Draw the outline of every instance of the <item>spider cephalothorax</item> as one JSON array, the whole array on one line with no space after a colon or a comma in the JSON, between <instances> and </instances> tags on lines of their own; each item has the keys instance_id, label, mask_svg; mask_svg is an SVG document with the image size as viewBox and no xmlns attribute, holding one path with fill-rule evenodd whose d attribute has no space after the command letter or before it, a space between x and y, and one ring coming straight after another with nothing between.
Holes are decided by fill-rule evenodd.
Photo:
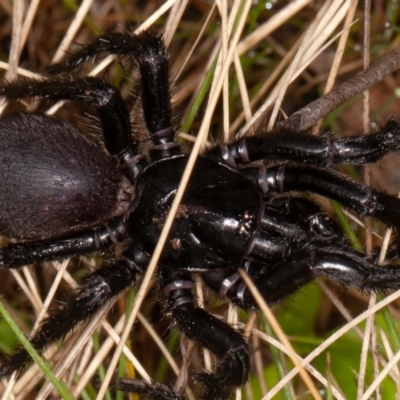
<instances>
[{"instance_id":1,"label":"spider cephalothorax","mask_svg":"<svg viewBox=\"0 0 400 400\"><path fill-rule=\"evenodd\" d=\"M0 229L2 233L28 242L9 244L0 250L0 268L18 268L28 264L105 251L117 244L120 251L113 256L111 266L103 267L91 274L65 307L45 320L30 342L39 351L63 337L79 323L88 319L136 283L138 277L146 269L173 200L188 157L176 142L171 110L168 54L161 37L145 32L138 35L115 33L103 35L64 62L51 68L53 73L71 73L99 54L112 53L138 66L144 119L153 146L146 156L139 152L137 133L131 129L129 112L118 90L104 81L94 78L62 78L6 84L0 87L0 94L11 100L28 96L84 103L96 110L100 120L106 152L89 141L71 124L50 116L25 113L12 114L0 119ZM195 306L192 291L192 272L200 273L205 283L221 296L246 309L258 308L238 272L238 266L246 270L268 303L274 304L317 277L324 275L348 287L352 286L364 291L400 287L400 271L395 267L378 268L362 253L352 250L337 223L326 217L318 205L305 198L289 194L290 191L306 191L333 198L359 214L376 217L388 224L396 225L400 220L400 200L355 182L331 169L332 165L339 163L357 164L375 162L386 153L400 148L400 125L391 119L382 130L372 135L335 140L292 132L269 132L211 149L198 159L159 262L158 277L160 289L167 297L168 308L177 326L191 339L212 351L221 360L214 373L195 374L195 379L204 386L203 399L225 399L248 380L250 365L247 345L240 332ZM157 384L151 385L139 380L122 379L118 385L124 390L142 393L157 399L176 399L184 396ZM21 348L0 367L0 376L4 377L23 368L30 360L25 350ZM259 161L268 159L278 160L272 168Z\"/></svg>"}]
</instances>

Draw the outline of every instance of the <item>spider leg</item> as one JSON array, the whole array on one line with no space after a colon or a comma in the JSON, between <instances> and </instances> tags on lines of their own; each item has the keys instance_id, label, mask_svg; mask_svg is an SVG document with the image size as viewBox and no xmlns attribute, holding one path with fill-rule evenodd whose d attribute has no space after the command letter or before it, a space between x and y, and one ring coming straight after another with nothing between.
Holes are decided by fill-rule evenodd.
<instances>
[{"instance_id":1,"label":"spider leg","mask_svg":"<svg viewBox=\"0 0 400 400\"><path fill-rule=\"evenodd\" d=\"M168 295L168 307L171 312L176 323L180 329L190 339L213 352L218 358L222 360L215 373L204 373L195 375L195 380L205 386L205 392L201 400L227 399L234 389L239 388L247 381L250 367L247 345L240 333L225 323L208 314L203 310L194 306L193 294L191 290L193 283L189 273L180 270L163 267L160 272L160 286L163 292ZM130 380L130 391L142 393L150 393L153 388L149 385L140 381ZM154 397L158 399L163 397Z\"/></svg>"},{"instance_id":2,"label":"spider leg","mask_svg":"<svg viewBox=\"0 0 400 400\"><path fill-rule=\"evenodd\" d=\"M255 284L259 286L259 281L263 282L268 277L274 274L274 265L280 262L284 258L293 253L297 254L297 249L307 245L310 241L318 240L321 246L325 247L334 240L336 246L347 248L348 241L340 227L335 221L328 218L323 214L319 206L307 199L298 197L291 198L275 198L267 199L265 211L260 223L258 232L254 239L254 244L249 253L248 258L243 263L243 268L252 278ZM257 305L249 294L245 284L235 268L231 268L203 273L202 277L206 284L216 292L222 298L227 298L239 307L246 309L258 309ZM271 209L271 205L281 212L274 214Z\"/></svg>"},{"instance_id":3,"label":"spider leg","mask_svg":"<svg viewBox=\"0 0 400 400\"><path fill-rule=\"evenodd\" d=\"M110 267L103 267L93 273L89 276L84 284L79 287L72 298L67 305L58 312L45 319L39 329L30 342L37 351L41 352L50 344L62 339L80 323L88 319L100 311L103 306L114 300L135 283L136 275L137 271L129 267L126 262L121 261ZM19 371L25 367L30 361L30 356L24 348L20 348L7 360L3 364L0 368L0 379L9 376L15 371Z\"/></svg>"},{"instance_id":4,"label":"spider leg","mask_svg":"<svg viewBox=\"0 0 400 400\"><path fill-rule=\"evenodd\" d=\"M121 218L115 218L106 225L101 227L90 229L66 236L51 240L8 244L0 249L0 268L17 268L34 263L64 259L69 257L88 254L103 250L116 243L121 242L125 237L125 230Z\"/></svg>"},{"instance_id":5,"label":"spider leg","mask_svg":"<svg viewBox=\"0 0 400 400\"><path fill-rule=\"evenodd\" d=\"M49 72L53 74L73 71L102 55L114 54L119 56L123 61L136 64L139 70L141 81L141 92L142 104L145 122L155 146L153 153L159 153L163 157L173 154L172 149L178 147L174 140L175 131L172 127L172 113L169 74L169 54L161 37L145 31L137 35L128 33L109 33L100 36L64 61L49 68Z\"/></svg>"},{"instance_id":6,"label":"spider leg","mask_svg":"<svg viewBox=\"0 0 400 400\"><path fill-rule=\"evenodd\" d=\"M234 168L238 164L244 164L259 160L279 159L311 164L319 166L329 166L333 164L363 164L376 162L387 153L400 149L400 125L395 119L391 119L380 131L369 135L354 136L335 140L327 136L314 136L306 133L292 132L268 132L262 137L248 137L229 144L224 144L209 151L206 155L222 160Z\"/></svg>"},{"instance_id":7,"label":"spider leg","mask_svg":"<svg viewBox=\"0 0 400 400\"><path fill-rule=\"evenodd\" d=\"M365 258L362 253L357 253L345 247L327 247L325 242L314 241L305 245L299 250L279 261L271 262L256 262L248 259L244 264L245 269L268 304L272 305L282 300L297 291L304 285L321 276L325 276L339 283L345 288L352 287L365 292L389 288L398 289L400 282L400 269L396 267L379 267L374 265ZM257 309L258 306L240 275L233 269L202 274L204 281L215 291L227 298L240 307L247 309Z\"/></svg>"},{"instance_id":8,"label":"spider leg","mask_svg":"<svg viewBox=\"0 0 400 400\"><path fill-rule=\"evenodd\" d=\"M264 267L262 262L258 261L249 270L249 274L256 277L255 282L266 301L270 304L276 303L294 292L307 283L321 276L325 276L341 284L345 287L353 287L363 291L370 291L387 288L398 288L400 281L400 269L396 266L383 268L376 266L361 253L352 250L348 247L340 244L331 245L332 241L321 240L320 235L307 242L301 244L281 261L269 263ZM249 257L251 260L253 253L262 253L262 248L256 249L264 239L261 234L260 240L256 241ZM242 294L242 298L246 298L246 294Z\"/></svg>"},{"instance_id":9,"label":"spider leg","mask_svg":"<svg viewBox=\"0 0 400 400\"><path fill-rule=\"evenodd\" d=\"M400 225L400 200L393 196L380 192L374 188L365 186L350 179L346 176L331 170L307 166L295 165L297 166L283 165L267 168L263 165L257 169L253 168L248 168L243 171L260 189L263 194L267 194L294 191L307 191L327 197L337 201L362 216L368 216L375 217L387 224L393 226Z\"/></svg>"},{"instance_id":10,"label":"spider leg","mask_svg":"<svg viewBox=\"0 0 400 400\"><path fill-rule=\"evenodd\" d=\"M195 380L205 386L206 390L202 400L227 398L232 391L241 386L247 381L250 367L247 346L241 334L223 322L210 315L203 310L194 306L191 288L192 282L189 273L163 268L160 276L162 291L168 295L168 305L177 324L187 337L207 348L222 360L214 374L205 373L196 375Z\"/></svg>"},{"instance_id":11,"label":"spider leg","mask_svg":"<svg viewBox=\"0 0 400 400\"><path fill-rule=\"evenodd\" d=\"M388 288L398 288L400 281L400 269L396 267L379 267L374 265L365 258L362 253L357 253L349 249L330 247L322 247L317 241L306 245L302 249L283 260L268 268L264 278L261 275L256 283L265 299L269 304L273 304L293 293L308 282L321 276L325 276L341 284L344 288L353 287L361 291L371 291Z\"/></svg>"},{"instance_id":12,"label":"spider leg","mask_svg":"<svg viewBox=\"0 0 400 400\"><path fill-rule=\"evenodd\" d=\"M180 395L171 389L165 386L154 381L150 384L145 381L137 379L122 378L118 380L118 388L123 391L129 393L135 393L139 394L144 395L154 400L184 400L186 396Z\"/></svg>"}]
</instances>

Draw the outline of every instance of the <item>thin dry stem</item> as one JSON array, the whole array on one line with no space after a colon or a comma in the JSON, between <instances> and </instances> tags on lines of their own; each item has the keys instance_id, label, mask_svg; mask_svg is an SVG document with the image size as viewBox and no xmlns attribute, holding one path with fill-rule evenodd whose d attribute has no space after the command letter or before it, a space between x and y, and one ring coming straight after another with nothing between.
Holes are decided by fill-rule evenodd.
<instances>
[{"instance_id":1,"label":"thin dry stem","mask_svg":"<svg viewBox=\"0 0 400 400\"><path fill-rule=\"evenodd\" d=\"M376 304L371 308L362 313L356 317L350 322L338 330L328 338L319 346L311 352L308 356L303 359L302 364L306 364L310 363L313 359L319 355L324 351L342 336L351 329L358 324L368 318L370 315L375 313L392 302L400 298L400 290L398 290ZM274 395L280 391L285 385L287 381L293 378L298 372L298 368L296 367L288 373L284 380L278 383L275 387L271 389L267 396L264 397L263 400L272 399Z\"/></svg>"},{"instance_id":2,"label":"thin dry stem","mask_svg":"<svg viewBox=\"0 0 400 400\"><path fill-rule=\"evenodd\" d=\"M269 323L281 342L283 343L287 350L288 355L292 360L295 365L299 370L299 374L300 374L305 384L308 388L315 399L322 399L315 386L309 376L306 372L301 364L298 360L297 355L294 350L277 321L267 304L260 294L258 290L249 277L243 269L239 268L239 272L242 278L251 292L261 310L267 319Z\"/></svg>"},{"instance_id":3,"label":"thin dry stem","mask_svg":"<svg viewBox=\"0 0 400 400\"><path fill-rule=\"evenodd\" d=\"M93 0L83 0L79 7L78 11L75 14L74 18L70 24L68 29L54 56L53 55L52 62L54 63L59 62L65 54L65 53L69 48L71 43L74 39L76 34L88 12L93 3Z\"/></svg>"},{"instance_id":4,"label":"thin dry stem","mask_svg":"<svg viewBox=\"0 0 400 400\"><path fill-rule=\"evenodd\" d=\"M279 27L285 23L296 14L303 8L307 6L312 0L296 0L288 3L286 7L279 11L272 17L268 19L265 23L260 26L250 34L245 37L237 46L237 53L241 55L247 52L258 44L258 43L269 35Z\"/></svg>"},{"instance_id":5,"label":"thin dry stem","mask_svg":"<svg viewBox=\"0 0 400 400\"><path fill-rule=\"evenodd\" d=\"M358 1L351 1L344 23L343 34L340 36L339 41L332 64L327 80L324 91L324 95L333 89L339 70L340 66L350 33L350 28L353 22L357 8ZM317 135L320 131L322 120L320 120L315 126L313 130L313 134Z\"/></svg>"}]
</instances>

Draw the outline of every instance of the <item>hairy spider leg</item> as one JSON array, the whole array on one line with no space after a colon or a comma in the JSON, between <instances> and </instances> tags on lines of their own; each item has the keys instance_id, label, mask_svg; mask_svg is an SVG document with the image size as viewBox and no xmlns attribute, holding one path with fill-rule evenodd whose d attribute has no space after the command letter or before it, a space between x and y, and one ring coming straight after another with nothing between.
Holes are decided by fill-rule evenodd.
<instances>
[{"instance_id":1,"label":"hairy spider leg","mask_svg":"<svg viewBox=\"0 0 400 400\"><path fill-rule=\"evenodd\" d=\"M240 387L247 381L250 368L250 363L247 345L241 334L230 326L195 306L192 291L193 282L190 273L166 267L162 267L160 273L160 288L168 297L168 307L178 327L190 339L213 352L221 361L214 373L203 373L195 375L195 380L205 386L205 392L200 400L226 399L235 389ZM154 388L142 381L124 379L122 384L125 388L129 382L130 391L148 395L154 394ZM170 397L163 397L169 399L177 395Z\"/></svg>"},{"instance_id":2,"label":"hairy spider leg","mask_svg":"<svg viewBox=\"0 0 400 400\"><path fill-rule=\"evenodd\" d=\"M179 152L178 145L174 140L176 132L173 128L169 73L169 54L161 37L145 31L137 35L129 33L110 33L99 36L91 43L83 46L81 50L73 54L65 61L49 67L48 71L53 74L69 72L79 69L87 63L107 54L116 54L124 64L134 63L138 67L141 80L141 92L142 104L145 122L155 147L150 151L154 158L165 157Z\"/></svg>"},{"instance_id":3,"label":"hairy spider leg","mask_svg":"<svg viewBox=\"0 0 400 400\"><path fill-rule=\"evenodd\" d=\"M102 307L118 298L125 290L134 285L137 273L142 272L131 259L124 258L110 267L103 267L93 273L87 278L85 283L79 287L68 303L60 310L46 318L35 335L31 340L31 344L37 351L41 352L49 345L63 338L80 323L95 315ZM103 250L125 238L125 231L121 218L115 218L105 226L83 231L53 240L10 244L1 249L0 268L19 268L26 265L39 262L50 261L66 258L76 255L83 255ZM32 360L24 348L19 348L0 368L0 379L9 376L15 371L20 371Z\"/></svg>"},{"instance_id":4,"label":"hairy spider leg","mask_svg":"<svg viewBox=\"0 0 400 400\"><path fill-rule=\"evenodd\" d=\"M307 191L327 197L337 201L362 216L368 216L375 217L387 224L393 226L400 226L400 200L396 197L380 192L374 188L355 182L344 175L334 171L315 167L298 165L294 166L288 165L280 165L268 168L264 166L257 168L248 168L243 172L257 184L264 195L274 193L278 193L294 191Z\"/></svg>"},{"instance_id":5,"label":"hairy spider leg","mask_svg":"<svg viewBox=\"0 0 400 400\"><path fill-rule=\"evenodd\" d=\"M225 161L228 165L235 167L239 164L245 164L259 160L285 160L322 166L330 166L334 164L363 164L376 162L385 155L400 148L400 125L395 119L391 119L380 131L372 134L348 137L340 139L333 139L327 135L315 136L302 132L292 132L282 131L268 132L261 136L247 137L229 144L223 144L208 151L206 155Z\"/></svg>"},{"instance_id":6,"label":"hairy spider leg","mask_svg":"<svg viewBox=\"0 0 400 400\"><path fill-rule=\"evenodd\" d=\"M239 164L247 164L257 160L284 159L305 164L311 163L323 167L330 166L334 164L361 164L377 162L380 158L392 151L400 149L400 125L395 119L391 119L380 131L369 135L354 136L335 140L326 136L313 136L305 133L285 132L271 132L262 137L249 137L228 145L224 144L209 151L205 155L225 162L234 168ZM251 172L252 168L241 170L257 184L263 194L286 192L293 190L308 191L334 199L363 216L373 216L392 226L400 225L400 200L394 197L357 183L336 172L312 166L288 166L283 165L270 168L260 167L258 173Z\"/></svg>"},{"instance_id":7,"label":"hairy spider leg","mask_svg":"<svg viewBox=\"0 0 400 400\"><path fill-rule=\"evenodd\" d=\"M377 267L364 258L362 254L343 248L326 247L326 243L320 243L313 241L284 259L274 264L265 264L249 261L246 268L254 283L265 300L269 305L273 305L294 293L306 284L319 277L324 276L339 283L345 288L352 287L365 292L371 292L378 289L393 289L398 288L400 281L400 270L396 267ZM240 277L232 282L232 271L222 271L214 275L208 273L203 275L205 282L215 290L226 285L226 280L231 280L231 284L225 288L225 296L240 307L256 309L258 308L248 288Z\"/></svg>"},{"instance_id":8,"label":"hairy spider leg","mask_svg":"<svg viewBox=\"0 0 400 400\"><path fill-rule=\"evenodd\" d=\"M155 400L184 400L187 398L183 395L181 395L168 387L152 380L150 384L143 380L126 378L120 378L118 381L118 388L123 391L129 393L139 393L149 397L150 399Z\"/></svg>"},{"instance_id":9,"label":"hairy spider leg","mask_svg":"<svg viewBox=\"0 0 400 400\"><path fill-rule=\"evenodd\" d=\"M32 345L37 351L41 352L49 345L63 338L80 323L88 319L97 313L106 305L114 301L126 290L135 284L137 270L133 269L124 261L119 261L111 267L103 267L93 272L77 290L72 298L61 310L45 319L41 325L39 330L30 341ZM19 348L0 368L0 379L9 376L14 372L23 369L31 360L30 356L24 348Z\"/></svg>"},{"instance_id":10,"label":"hairy spider leg","mask_svg":"<svg viewBox=\"0 0 400 400\"><path fill-rule=\"evenodd\" d=\"M18 269L24 266L37 263L66 259L75 256L81 256L105 250L114 244L121 243L126 237L125 229L121 218L115 218L103 226L85 230L63 236L56 239L18 243L10 243L0 249L0 268Z\"/></svg>"}]
</instances>

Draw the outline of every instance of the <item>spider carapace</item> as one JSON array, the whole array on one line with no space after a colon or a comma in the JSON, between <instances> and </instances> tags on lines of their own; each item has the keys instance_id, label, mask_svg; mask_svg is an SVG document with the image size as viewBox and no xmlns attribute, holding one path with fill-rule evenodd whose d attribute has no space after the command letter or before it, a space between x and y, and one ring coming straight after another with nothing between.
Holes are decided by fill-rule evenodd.
<instances>
[{"instance_id":1,"label":"spider carapace","mask_svg":"<svg viewBox=\"0 0 400 400\"><path fill-rule=\"evenodd\" d=\"M29 264L100 252L109 255L116 246L122 250L112 255L110 266L103 266L91 274L62 309L45 319L30 343L39 351L57 341L134 285L147 266L167 216L188 158L175 139L177 129L173 123L170 99L169 56L161 37L147 32L137 34L113 33L102 35L65 61L49 69L60 76L42 81L28 80L1 85L0 94L10 100L31 96L55 101L67 100L84 104L96 110L101 126L105 150L90 141L72 124L57 118L35 113L18 113L7 115L0 120L0 233L25 241L9 244L0 249L0 268L19 268ZM317 204L296 192L311 192L335 199L360 215L372 216L394 226L400 221L400 200L358 183L334 171L331 166L340 163L361 164L375 162L384 155L400 148L400 126L393 118L378 133L335 140L326 136L317 137L301 132L269 132L214 147L198 158L193 174L177 213L157 270L160 291L166 296L168 308L175 323L186 336L214 353L219 360L215 373L196 373L193 378L203 386L202 399L226 399L247 381L250 370L250 359L246 342L239 331L194 305L192 272L199 273L206 284L220 296L245 309L256 309L257 305L238 272L239 266L246 271L269 304L278 302L321 274L347 287L355 287L363 291L400 287L400 270L394 266L379 268L364 254L352 249L338 224L327 217ZM134 63L139 71L143 116L152 146L145 155L140 152L138 134L131 126L129 111L118 90L104 81L93 77L71 77L73 72L96 57L114 53L125 63ZM122 390L140 393L160 400L183 399L184 395L162 385L125 378L117 383ZM22 347L4 361L0 369L0 376L5 377L24 368L31 359ZM261 161L275 159L273 167Z\"/></svg>"}]
</instances>

